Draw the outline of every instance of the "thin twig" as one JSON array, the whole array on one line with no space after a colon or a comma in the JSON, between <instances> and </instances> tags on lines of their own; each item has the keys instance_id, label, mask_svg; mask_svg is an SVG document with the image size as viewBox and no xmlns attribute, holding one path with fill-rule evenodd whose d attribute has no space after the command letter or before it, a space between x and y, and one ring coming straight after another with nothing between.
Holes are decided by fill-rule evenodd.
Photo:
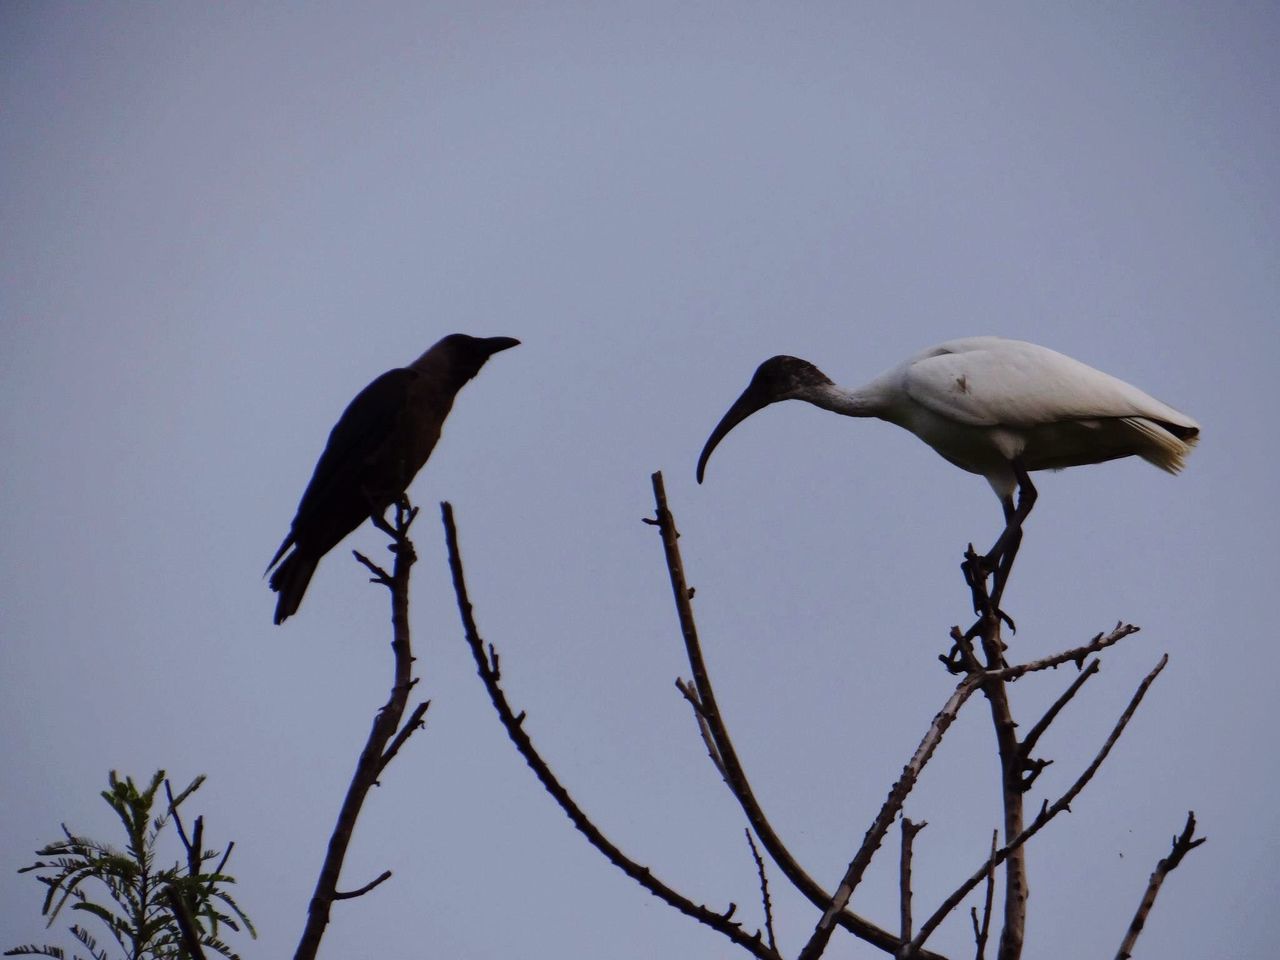
<instances>
[{"instance_id":1,"label":"thin twig","mask_svg":"<svg viewBox=\"0 0 1280 960\"><path fill-rule=\"evenodd\" d=\"M392 876L392 871L386 870L373 880L359 888L351 891L339 892L335 891L332 899L337 900L353 899L368 893Z\"/></svg>"},{"instance_id":2,"label":"thin twig","mask_svg":"<svg viewBox=\"0 0 1280 960\"><path fill-rule=\"evenodd\" d=\"M205 852L203 848L203 817L198 815L194 822L192 834L188 835L183 824L178 808L181 803L204 782L204 775L200 775L175 799L169 779L164 779L164 787L169 804L168 808L187 856L189 877L194 877L201 874L207 874L208 878L202 887L206 894L211 894L216 885L218 876L223 875L225 867L235 846L234 841L229 841L216 866L212 871L204 871Z\"/></svg>"},{"instance_id":3,"label":"thin twig","mask_svg":"<svg viewBox=\"0 0 1280 960\"><path fill-rule=\"evenodd\" d=\"M912 899L911 880L913 843L916 834L927 826L927 822L915 823L903 815L901 823L900 881L900 937L904 943L909 943L912 935Z\"/></svg>"},{"instance_id":4,"label":"thin twig","mask_svg":"<svg viewBox=\"0 0 1280 960\"><path fill-rule=\"evenodd\" d=\"M1038 814L1026 828L992 856L948 897L921 927L912 942L913 950L922 945L942 921L988 874L991 869L1004 861L1060 813L1069 809L1072 801L1085 787L1109 754L1137 709L1150 686L1169 661L1165 654L1151 672L1143 679L1103 745L1093 760L1066 792L1052 805L1044 804Z\"/></svg>"},{"instance_id":5,"label":"thin twig","mask_svg":"<svg viewBox=\"0 0 1280 960\"><path fill-rule=\"evenodd\" d=\"M337 884L356 822L369 791L377 782L377 778L408 734L389 751L388 745L396 735L413 685L412 670L413 659L408 617L410 570L417 556L407 534L417 512L403 497L396 505L396 520L393 528L380 516L373 517L374 525L392 537L393 570L390 576L365 558L357 557L366 567L382 573L383 579L374 578L389 588L391 601L394 667L394 676L388 700L376 714L341 807L308 909L308 918L295 953L295 960L314 960L328 923L333 902L359 894L339 895Z\"/></svg>"},{"instance_id":6,"label":"thin twig","mask_svg":"<svg viewBox=\"0 0 1280 960\"><path fill-rule=\"evenodd\" d=\"M977 919L975 907L972 913L974 925L976 948L975 960L983 960L988 939L994 898L996 864L995 857L998 846L999 830L993 830L991 846L991 854L986 875L986 885L982 918L980 924Z\"/></svg>"},{"instance_id":7,"label":"thin twig","mask_svg":"<svg viewBox=\"0 0 1280 960\"><path fill-rule=\"evenodd\" d=\"M680 678L675 681L677 688L692 707L702 740L712 762L726 783L730 784L730 778L713 736L710 726L705 716L696 692L691 685Z\"/></svg>"},{"instance_id":8,"label":"thin twig","mask_svg":"<svg viewBox=\"0 0 1280 960\"><path fill-rule=\"evenodd\" d=\"M388 573L385 569L371 560L359 551L353 550L352 553L354 558L371 572L372 576L370 582L391 587L392 581L392 575Z\"/></svg>"},{"instance_id":9,"label":"thin twig","mask_svg":"<svg viewBox=\"0 0 1280 960\"><path fill-rule=\"evenodd\" d=\"M718 706L705 664L690 603L691 590L687 582L677 541L679 536L673 516L668 506L661 471L651 475L657 515L645 521L659 528L678 617L700 704L700 715L709 726L718 752L723 761L729 787L741 806L756 836L789 881L816 906L826 911L834 899L801 866L775 832L758 801L738 757ZM899 938L858 915L842 907L835 915L835 921L855 935L889 953L896 953L902 945ZM966 688L965 699L975 688L961 681L961 688ZM935 954L919 954L925 960L940 960Z\"/></svg>"},{"instance_id":10,"label":"thin twig","mask_svg":"<svg viewBox=\"0 0 1280 960\"><path fill-rule=\"evenodd\" d=\"M731 918L735 909L733 905L723 912L716 912L683 896L654 876L650 869L629 858L591 821L556 777L535 747L523 726L525 715L512 709L499 683L500 675L496 652L486 652L484 642L479 635L465 581L452 508L447 501L441 507L452 580L466 640L470 648L480 676L507 734L543 786L566 814L577 830L612 863L651 893L682 913L717 931L761 960L779 960L776 951L764 943L760 931L750 936Z\"/></svg>"},{"instance_id":11,"label":"thin twig","mask_svg":"<svg viewBox=\"0 0 1280 960\"><path fill-rule=\"evenodd\" d=\"M770 947L776 955L778 950L773 921L772 905L765 866L764 862L756 846L750 829L745 827L744 832L756 866L759 879L766 927L766 931Z\"/></svg>"},{"instance_id":12,"label":"thin twig","mask_svg":"<svg viewBox=\"0 0 1280 960\"><path fill-rule=\"evenodd\" d=\"M1060 696L1022 739L1020 748L1024 759L1028 758L1040 738L1063 708L1074 696L1088 679L1097 673L1100 668L1100 661L1095 659L1089 662L1088 666L1080 672L1064 693Z\"/></svg>"},{"instance_id":13,"label":"thin twig","mask_svg":"<svg viewBox=\"0 0 1280 960\"><path fill-rule=\"evenodd\" d=\"M1129 960L1137 939L1143 928L1166 876L1179 865L1187 853L1205 842L1206 837L1194 838L1196 824L1194 812L1190 811L1181 834L1173 838L1171 853L1159 861L1149 880L1148 886L1116 956L1116 960Z\"/></svg>"},{"instance_id":14,"label":"thin twig","mask_svg":"<svg viewBox=\"0 0 1280 960\"><path fill-rule=\"evenodd\" d=\"M199 872L190 868L191 862L191 854L194 848L192 843L186 831L177 807L180 801L176 801L172 792L170 781L166 778L163 783L168 802L169 813L172 818L181 842L188 856L189 872L194 873Z\"/></svg>"},{"instance_id":15,"label":"thin twig","mask_svg":"<svg viewBox=\"0 0 1280 960\"><path fill-rule=\"evenodd\" d=\"M1072 661L1082 668L1085 658L1117 643L1124 638L1140 631L1140 627L1130 624L1119 623L1110 633L1096 635L1088 644L1028 663L991 670L989 675L996 679L1011 681L1031 672L1055 668Z\"/></svg>"},{"instance_id":16,"label":"thin twig","mask_svg":"<svg viewBox=\"0 0 1280 960\"><path fill-rule=\"evenodd\" d=\"M425 727L425 716L430 706L430 700L419 703L409 718L396 734L384 753L379 766L379 773L391 762L404 744L414 732ZM412 682L416 685L416 679Z\"/></svg>"}]
</instances>

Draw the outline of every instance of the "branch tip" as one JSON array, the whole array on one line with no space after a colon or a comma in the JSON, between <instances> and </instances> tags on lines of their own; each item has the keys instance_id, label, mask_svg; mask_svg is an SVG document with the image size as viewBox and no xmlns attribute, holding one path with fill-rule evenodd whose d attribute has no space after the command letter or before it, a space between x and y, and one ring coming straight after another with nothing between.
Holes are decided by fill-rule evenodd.
<instances>
[{"instance_id":1,"label":"branch tip","mask_svg":"<svg viewBox=\"0 0 1280 960\"><path fill-rule=\"evenodd\" d=\"M353 899L368 893L392 876L392 871L386 870L373 880L359 888L355 890L343 892L335 891L332 898L336 901L340 900Z\"/></svg>"}]
</instances>

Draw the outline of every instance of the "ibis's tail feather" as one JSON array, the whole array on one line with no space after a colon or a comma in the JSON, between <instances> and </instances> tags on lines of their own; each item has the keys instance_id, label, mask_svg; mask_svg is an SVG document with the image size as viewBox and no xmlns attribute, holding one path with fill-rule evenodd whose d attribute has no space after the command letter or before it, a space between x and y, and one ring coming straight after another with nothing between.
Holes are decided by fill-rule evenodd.
<instances>
[{"instance_id":1,"label":"ibis's tail feather","mask_svg":"<svg viewBox=\"0 0 1280 960\"><path fill-rule=\"evenodd\" d=\"M298 610L306 590L319 562L320 557L304 554L295 548L273 573L269 582L270 588L279 594L273 623L278 625Z\"/></svg>"},{"instance_id":2,"label":"ibis's tail feather","mask_svg":"<svg viewBox=\"0 0 1280 960\"><path fill-rule=\"evenodd\" d=\"M1142 436L1146 443L1140 454L1145 460L1170 473L1178 473L1185 464L1185 460L1199 440L1199 426L1152 420L1141 417L1127 417L1123 421Z\"/></svg>"}]
</instances>

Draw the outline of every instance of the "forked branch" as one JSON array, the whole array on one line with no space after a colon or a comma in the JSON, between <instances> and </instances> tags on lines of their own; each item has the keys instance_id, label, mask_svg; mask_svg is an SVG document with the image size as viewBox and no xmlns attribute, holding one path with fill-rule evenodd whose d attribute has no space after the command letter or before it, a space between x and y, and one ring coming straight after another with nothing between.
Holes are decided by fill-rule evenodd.
<instances>
[{"instance_id":1,"label":"forked branch","mask_svg":"<svg viewBox=\"0 0 1280 960\"><path fill-rule=\"evenodd\" d=\"M684 914L717 931L761 960L780 960L776 951L758 932L748 935L732 917L737 908L732 903L725 911L717 912L686 897L655 877L650 869L629 858L592 822L551 770L524 729L525 713L513 711L501 687L499 659L491 644L487 649L478 631L467 589L451 504L444 502L441 507L452 580L466 640L471 650L480 677L509 737L543 786L587 840L613 864L652 894Z\"/></svg>"},{"instance_id":2,"label":"forked branch","mask_svg":"<svg viewBox=\"0 0 1280 960\"><path fill-rule=\"evenodd\" d=\"M689 695L687 683L680 688L694 708L704 738L709 734L708 750L733 794L741 806L753 831L774 861L794 887L829 917L827 924L834 922L866 941L895 956L903 945L898 937L847 909L847 896L835 910L831 909L837 897L823 889L800 865L774 830L759 804L739 759L718 706L705 663L692 611L692 591L687 582L678 545L679 533L668 505L661 471L651 475L657 516L645 521L659 528L678 617L693 678L694 697ZM975 682L965 678L939 714L921 746L942 734L963 702L976 688ZM937 955L917 951L916 955L927 960L938 960Z\"/></svg>"},{"instance_id":3,"label":"forked branch","mask_svg":"<svg viewBox=\"0 0 1280 960\"><path fill-rule=\"evenodd\" d=\"M1060 813L1070 809L1070 804L1088 783L1111 751L1139 706L1148 689L1167 663L1167 654L1142 681L1096 756L1067 791L1052 806L1046 802L1031 823L1003 847L998 850L945 900L921 927L911 944L913 950L922 945L937 927L973 889L987 877L991 869L1006 860Z\"/></svg>"},{"instance_id":4,"label":"forked branch","mask_svg":"<svg viewBox=\"0 0 1280 960\"><path fill-rule=\"evenodd\" d=\"M357 553L356 558L373 573L373 580L390 590L392 614L394 676L388 699L376 715L340 810L308 909L308 918L294 956L296 960L314 960L330 918L332 904L338 900L354 898L367 893L389 877L390 870L356 890L340 893L337 886L351 837L366 797L382 771L421 722L426 709L425 703L415 709L412 721L401 730L400 723L413 685L412 668L413 659L408 619L409 570L417 558L407 534L417 512L405 498L397 503L394 527L379 516L374 518L375 525L392 537L393 570L389 573Z\"/></svg>"}]
</instances>

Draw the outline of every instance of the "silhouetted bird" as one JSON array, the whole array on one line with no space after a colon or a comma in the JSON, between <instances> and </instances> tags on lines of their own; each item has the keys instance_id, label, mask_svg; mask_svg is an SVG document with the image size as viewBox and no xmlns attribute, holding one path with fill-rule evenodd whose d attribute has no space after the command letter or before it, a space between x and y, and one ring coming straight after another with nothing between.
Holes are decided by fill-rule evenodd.
<instances>
[{"instance_id":1,"label":"silhouetted bird","mask_svg":"<svg viewBox=\"0 0 1280 960\"><path fill-rule=\"evenodd\" d=\"M373 381L356 396L336 423L300 502L289 533L268 566L271 589L279 594L274 620L277 625L296 612L320 559L365 520L381 513L401 497L434 448L458 391L475 376L492 354L519 345L519 340L506 337L477 338L455 333L442 339L407 367L390 370Z\"/></svg>"}]
</instances>

